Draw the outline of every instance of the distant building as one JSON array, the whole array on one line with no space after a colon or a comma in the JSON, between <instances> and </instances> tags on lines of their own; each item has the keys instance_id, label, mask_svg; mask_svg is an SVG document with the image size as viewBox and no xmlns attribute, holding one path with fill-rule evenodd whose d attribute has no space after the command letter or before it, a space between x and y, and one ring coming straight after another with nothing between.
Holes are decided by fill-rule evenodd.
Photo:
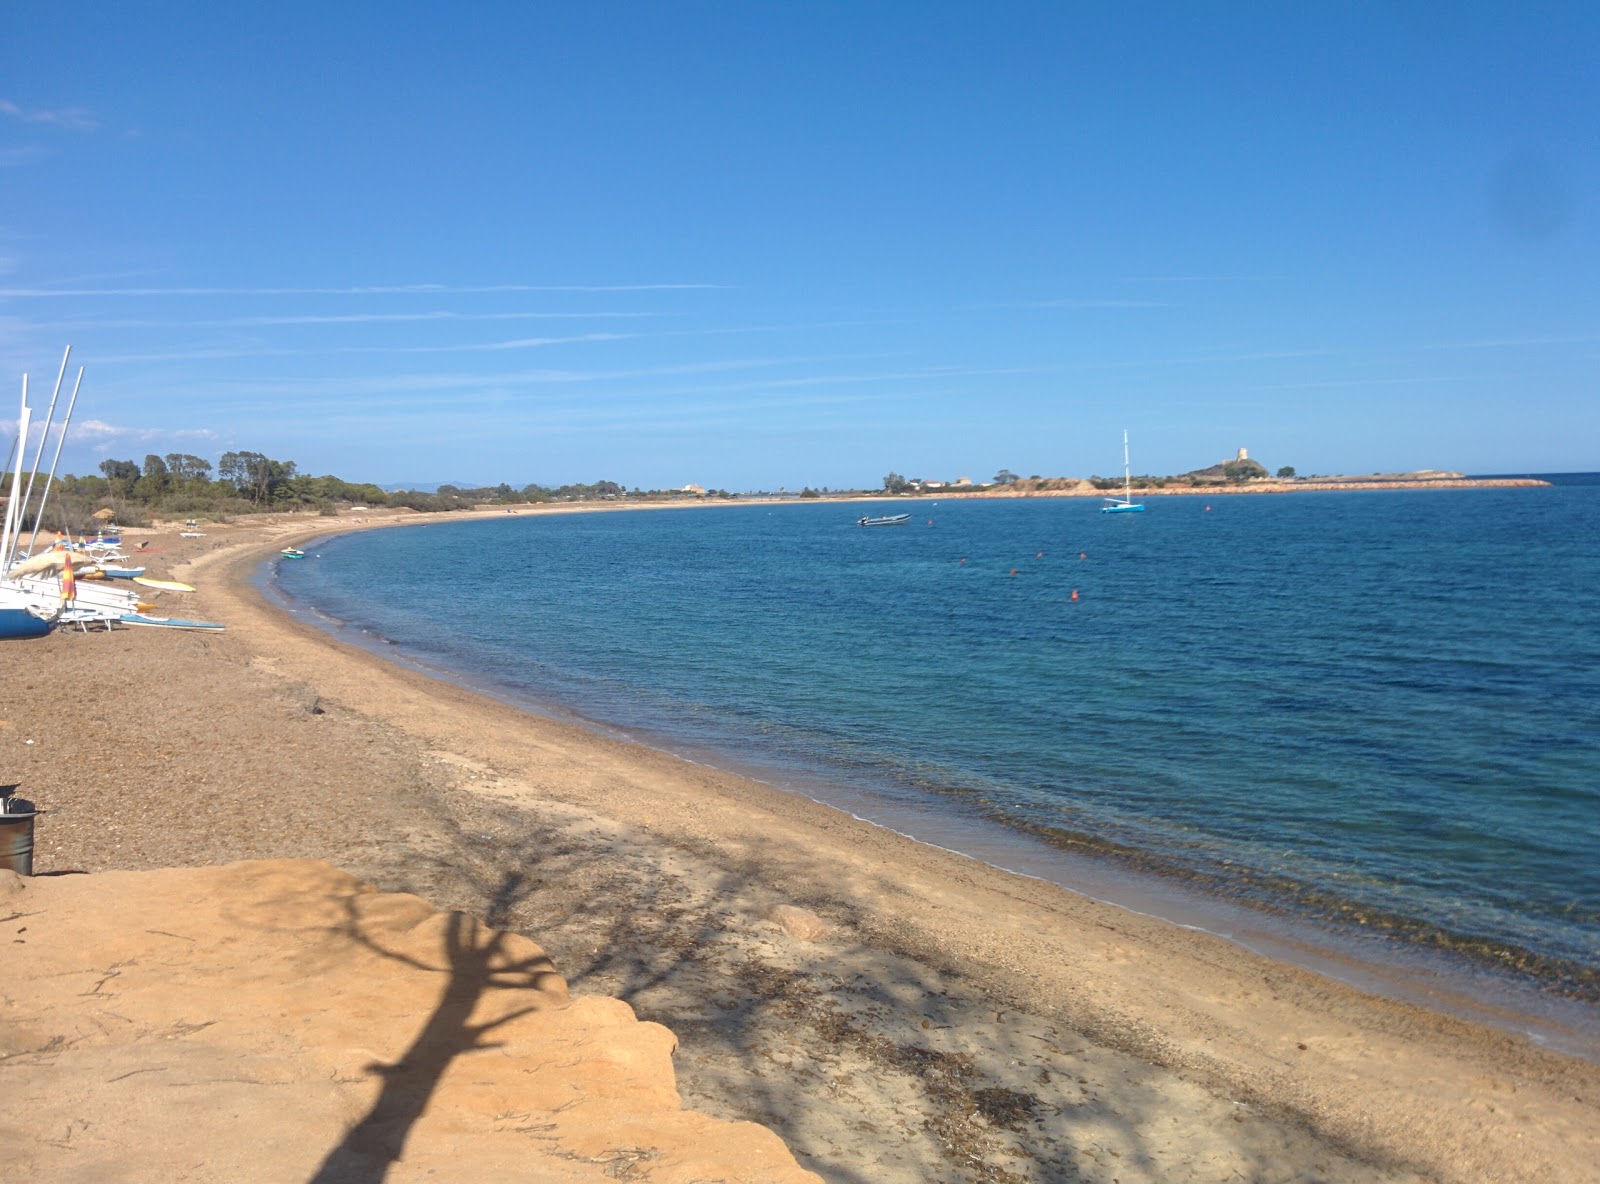
<instances>
[{"instance_id":1,"label":"distant building","mask_svg":"<svg viewBox=\"0 0 1600 1184\"><path fill-rule=\"evenodd\" d=\"M940 489L945 487L945 482L934 480L930 480L922 483L924 489Z\"/></svg>"},{"instance_id":2,"label":"distant building","mask_svg":"<svg viewBox=\"0 0 1600 1184\"><path fill-rule=\"evenodd\" d=\"M705 496L706 492L705 488L696 484L691 483L682 487L680 491L698 496Z\"/></svg>"},{"instance_id":3,"label":"distant building","mask_svg":"<svg viewBox=\"0 0 1600 1184\"><path fill-rule=\"evenodd\" d=\"M1236 461L1245 461L1249 459L1247 449L1241 446L1238 450Z\"/></svg>"},{"instance_id":4,"label":"distant building","mask_svg":"<svg viewBox=\"0 0 1600 1184\"><path fill-rule=\"evenodd\" d=\"M953 483L954 486L971 486L973 483L971 478L963 476L964 477L958 477Z\"/></svg>"}]
</instances>

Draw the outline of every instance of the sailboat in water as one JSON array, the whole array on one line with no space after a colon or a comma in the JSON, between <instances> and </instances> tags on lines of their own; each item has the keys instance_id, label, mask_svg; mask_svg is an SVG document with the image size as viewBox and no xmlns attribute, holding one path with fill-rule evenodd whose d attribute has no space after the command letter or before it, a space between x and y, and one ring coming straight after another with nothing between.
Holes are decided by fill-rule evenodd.
<instances>
[{"instance_id":1,"label":"sailboat in water","mask_svg":"<svg viewBox=\"0 0 1600 1184\"><path fill-rule=\"evenodd\" d=\"M1142 503L1134 503L1131 498L1131 473L1128 449L1128 434L1125 428L1124 433L1125 474L1125 492L1122 498L1106 497L1101 508L1102 513L1141 512L1145 509Z\"/></svg>"}]
</instances>

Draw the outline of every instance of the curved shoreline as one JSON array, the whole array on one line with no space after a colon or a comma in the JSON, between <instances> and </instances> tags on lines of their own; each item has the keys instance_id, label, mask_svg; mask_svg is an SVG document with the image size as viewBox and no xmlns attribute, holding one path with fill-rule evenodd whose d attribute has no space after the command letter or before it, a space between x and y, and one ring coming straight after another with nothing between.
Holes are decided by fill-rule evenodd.
<instances>
[{"instance_id":1,"label":"curved shoreline","mask_svg":"<svg viewBox=\"0 0 1600 1184\"><path fill-rule=\"evenodd\" d=\"M1484 932L1453 929L1362 899L1343 897L1267 870L1194 865L1090 832L1081 833L1050 824L1021 822L1007 812L979 809L949 815L884 796L822 771L789 768L708 745L685 744L646 725L592 717L582 709L529 689L509 686L409 655L404 646L348 622L322 618L317 625L337 642L501 703L753 781L777 793L797 795L906 838L976 860L1001 872L1031 877L1101 901L1219 936L1252 950L1396 999L1431 1006L1531 1036L1558 1050L1600 1062L1600 973L1591 966ZM259 584L278 608L321 616L315 605L301 604L279 584L269 562ZM312 535L308 547L356 532L356 528Z\"/></svg>"},{"instance_id":2,"label":"curved shoreline","mask_svg":"<svg viewBox=\"0 0 1600 1184\"><path fill-rule=\"evenodd\" d=\"M727 939L745 901L794 902L820 913L835 935L825 952L796 954L808 976L850 963L884 1006L898 983L927 979L944 985L889 1004L875 1040L977 1039L972 1052L1004 1042L1011 1026L1030 1027L1034 1041L1072 1039L1084 1080L1111 1081L1108 1105L1118 1112L1159 1085L1233 1153L1291 1175L1331 1156L1345 1164L1337 1179L1593 1179L1600 1149L1587 1100L1600 1095L1600 1067L1543 1050L1520 1037L1363 992L1215 938L925 845L795 795L508 706L347 647L269 605L248 577L275 549L347 524L287 522L253 526L190 565L205 615L228 622L230 633L204 642L226 660L380 727L399 744L455 775L464 818L505 811L528 827L570 817L608 838L571 842L582 867L601 872L639 858L664 877L680 864L698 869L678 887L710 881L724 886L697 906L698 932ZM1046 1054L1024 1039L1005 1089L1052 1101L1060 1070L1037 1085ZM680 1033L688 1078L699 1074L695 1016L652 1015ZM807 1138L791 1110L822 1105L814 1099L767 1120L800 1152ZM811 1059L835 1055L813 1030L801 1044ZM856 1153L873 1153L891 1134L856 1135ZM536 941L555 923L544 913L526 922ZM1161 1139L1141 1125L1140 1146L1154 1156ZM574 945L565 957L581 961L602 955ZM958 1021L930 1029L929 1013ZM1203 1096L1184 1093L1186 1081L1204 1086ZM851 998L848 980L833 991Z\"/></svg>"}]
</instances>

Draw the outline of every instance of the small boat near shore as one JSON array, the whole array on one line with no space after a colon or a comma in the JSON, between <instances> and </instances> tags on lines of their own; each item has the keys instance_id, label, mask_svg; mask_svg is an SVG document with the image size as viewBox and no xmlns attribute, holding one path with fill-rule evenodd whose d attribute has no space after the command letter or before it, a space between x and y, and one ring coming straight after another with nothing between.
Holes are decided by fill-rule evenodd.
<instances>
[{"instance_id":1,"label":"small boat near shore","mask_svg":"<svg viewBox=\"0 0 1600 1184\"><path fill-rule=\"evenodd\" d=\"M297 548L289 547L280 551L280 555L284 558L291 559L305 559L306 553L302 550Z\"/></svg>"},{"instance_id":2,"label":"small boat near shore","mask_svg":"<svg viewBox=\"0 0 1600 1184\"><path fill-rule=\"evenodd\" d=\"M1122 498L1108 497L1103 499L1104 503L1101 508L1102 513L1142 512L1144 508L1143 503L1134 503L1131 498L1131 472L1128 448L1128 434L1125 428L1124 435L1125 473L1125 492Z\"/></svg>"},{"instance_id":3,"label":"small boat near shore","mask_svg":"<svg viewBox=\"0 0 1600 1184\"><path fill-rule=\"evenodd\" d=\"M856 524L861 527L896 525L907 523L911 517L909 513L874 517L865 515L858 519Z\"/></svg>"}]
</instances>

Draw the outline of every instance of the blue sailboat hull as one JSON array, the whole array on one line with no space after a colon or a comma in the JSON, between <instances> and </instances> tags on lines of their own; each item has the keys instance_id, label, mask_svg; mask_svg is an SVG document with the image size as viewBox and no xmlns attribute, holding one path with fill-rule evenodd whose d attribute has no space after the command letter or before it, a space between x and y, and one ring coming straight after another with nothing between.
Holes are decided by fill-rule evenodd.
<instances>
[{"instance_id":1,"label":"blue sailboat hull","mask_svg":"<svg viewBox=\"0 0 1600 1184\"><path fill-rule=\"evenodd\" d=\"M23 639L40 637L48 634L53 627L54 622L37 616L23 608L0 608L0 639Z\"/></svg>"}]
</instances>

